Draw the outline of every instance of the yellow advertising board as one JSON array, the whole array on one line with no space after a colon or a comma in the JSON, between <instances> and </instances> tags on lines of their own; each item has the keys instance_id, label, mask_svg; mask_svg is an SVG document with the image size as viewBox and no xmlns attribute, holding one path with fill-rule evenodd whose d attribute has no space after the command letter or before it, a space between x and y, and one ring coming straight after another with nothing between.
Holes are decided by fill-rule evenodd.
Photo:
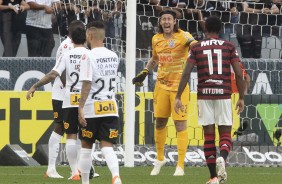
<instances>
[{"instance_id":1,"label":"yellow advertising board","mask_svg":"<svg viewBox=\"0 0 282 184\"><path fill-rule=\"evenodd\" d=\"M0 150L7 144L18 144L29 153L34 153L36 146L36 144L44 134L49 127L52 123L53 117L52 113L52 109L51 92L36 92L34 97L29 101L26 100L26 92L2 91L0 93L0 111L2 111L0 119L0 133L1 137L0 142Z\"/></svg>"},{"instance_id":2,"label":"yellow advertising board","mask_svg":"<svg viewBox=\"0 0 282 184\"><path fill-rule=\"evenodd\" d=\"M51 96L51 92L36 92L33 98L29 101L26 100L26 92L24 91L19 92L11 91L0 91L0 149L2 149L7 144L18 144L30 154L34 153L38 144L47 144L50 135L53 130L52 121L53 123L53 116ZM139 113L136 120L139 124L139 140L139 144L147 144L145 138L147 136L146 124L151 123L151 129L153 129L153 93L151 92L143 93L141 92L136 94L137 100L135 111ZM202 128L198 126L197 117L198 113L197 108L196 93L191 93L191 97L188 114L189 117L187 125L188 126L189 144L195 146L203 144L203 135ZM166 145L176 145L176 134L173 122L170 117L168 125L168 133ZM234 115L235 128L239 127L239 117ZM235 97L231 102L235 103ZM118 94L122 96L124 94ZM126 116L126 113L122 115ZM62 140L63 143L66 140Z\"/></svg>"}]
</instances>

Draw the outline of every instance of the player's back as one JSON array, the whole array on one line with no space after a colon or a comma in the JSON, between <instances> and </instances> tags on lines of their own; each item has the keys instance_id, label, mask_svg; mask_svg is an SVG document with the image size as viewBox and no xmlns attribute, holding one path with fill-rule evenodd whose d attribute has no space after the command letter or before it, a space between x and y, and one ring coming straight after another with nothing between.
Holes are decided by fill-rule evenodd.
<instances>
[{"instance_id":1,"label":"player's back","mask_svg":"<svg viewBox=\"0 0 282 184\"><path fill-rule=\"evenodd\" d=\"M232 43L221 39L215 38L209 38L195 44L191 48L191 52L189 58L193 62L197 65L198 75L198 99L225 99L230 98L231 92L231 71L230 67L231 63L235 61L240 61L236 49Z\"/></svg>"},{"instance_id":2,"label":"player's back","mask_svg":"<svg viewBox=\"0 0 282 184\"><path fill-rule=\"evenodd\" d=\"M81 75L80 80L83 81L91 81L91 88L87 99L84 108L85 118L101 117L112 116L118 116L117 105L115 98L115 94L117 71L119 63L119 59L115 53L103 47L99 47L91 50L89 55L85 58L82 58L81 63L81 72L80 70Z\"/></svg>"},{"instance_id":3,"label":"player's back","mask_svg":"<svg viewBox=\"0 0 282 184\"><path fill-rule=\"evenodd\" d=\"M76 95L79 95L81 90L82 84L81 80L80 82L79 80L80 64L82 58L86 56L83 55L87 55L90 51L84 47L77 47L73 49L63 54L63 55L56 66L55 65L55 69L59 74L64 75L63 71L65 70L66 80L66 84L65 86L66 90L64 99L63 104L63 108L70 107L77 107L78 105L78 101L74 103L74 100L80 98Z\"/></svg>"},{"instance_id":4,"label":"player's back","mask_svg":"<svg viewBox=\"0 0 282 184\"><path fill-rule=\"evenodd\" d=\"M81 86L82 85L79 81L80 62L81 62L82 55L86 54L90 51L89 50L83 47L77 47L73 49L64 54L63 58L63 62L65 62L66 76L66 90L69 92L80 92Z\"/></svg>"},{"instance_id":5,"label":"player's back","mask_svg":"<svg viewBox=\"0 0 282 184\"><path fill-rule=\"evenodd\" d=\"M98 47L100 48L95 48L91 50L91 52L95 59L94 58L94 63L93 63L98 70L98 71L94 73L93 78L91 90L94 94L93 97L96 99L113 99L116 86L117 68L118 70L119 60L117 54L110 50L104 47Z\"/></svg>"}]
</instances>

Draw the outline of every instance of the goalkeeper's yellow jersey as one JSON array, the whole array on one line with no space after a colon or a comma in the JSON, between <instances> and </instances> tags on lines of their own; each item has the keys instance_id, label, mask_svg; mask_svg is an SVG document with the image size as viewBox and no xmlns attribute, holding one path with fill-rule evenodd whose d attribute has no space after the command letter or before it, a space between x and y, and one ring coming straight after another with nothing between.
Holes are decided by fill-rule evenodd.
<instances>
[{"instance_id":1,"label":"goalkeeper's yellow jersey","mask_svg":"<svg viewBox=\"0 0 282 184\"><path fill-rule=\"evenodd\" d=\"M158 57L158 71L157 82L160 87L166 90L173 91L177 91L178 87L188 55L189 47L187 43L190 43L190 45L196 42L191 34L179 29L178 32L174 33L172 37L168 39L164 38L162 33L159 33L153 36L152 41L153 57Z\"/></svg>"}]
</instances>

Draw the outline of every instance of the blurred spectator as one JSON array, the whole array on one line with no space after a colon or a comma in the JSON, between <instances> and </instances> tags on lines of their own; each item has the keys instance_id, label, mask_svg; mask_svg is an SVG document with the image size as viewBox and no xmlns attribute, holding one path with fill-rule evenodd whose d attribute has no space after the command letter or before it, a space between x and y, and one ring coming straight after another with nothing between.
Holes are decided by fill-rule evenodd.
<instances>
[{"instance_id":1,"label":"blurred spectator","mask_svg":"<svg viewBox=\"0 0 282 184\"><path fill-rule=\"evenodd\" d=\"M25 1L29 4L30 8L27 13L26 24L26 32L28 52L28 56L31 57L50 57L55 43L52 30L52 24L51 20L53 11L53 5L55 9L60 7L59 2L59 0L52 0L48 1L42 0L27 0Z\"/></svg>"},{"instance_id":2,"label":"blurred spectator","mask_svg":"<svg viewBox=\"0 0 282 184\"><path fill-rule=\"evenodd\" d=\"M75 11L77 16L77 20L81 20L83 22L87 25L89 23L93 21L100 20L102 19L102 13L101 15L102 10L100 8L100 3L104 4L103 3L107 0L86 0L82 1L77 1L81 4L77 4L73 7L75 7Z\"/></svg>"},{"instance_id":3,"label":"blurred spectator","mask_svg":"<svg viewBox=\"0 0 282 184\"><path fill-rule=\"evenodd\" d=\"M235 26L239 19L239 13L237 7L236 0L224 0L220 1L216 1L215 10L219 11L219 15L221 18L223 24L221 34L220 32L220 36L222 39L230 41L230 34L234 34L235 32Z\"/></svg>"},{"instance_id":4,"label":"blurred spectator","mask_svg":"<svg viewBox=\"0 0 282 184\"><path fill-rule=\"evenodd\" d=\"M260 14L259 19L262 19L262 21L259 21L259 24L263 26L262 29L262 36L266 36L267 37L271 36L275 36L279 37L279 28L277 25L277 15L280 14L281 0L268 0L270 1L265 1L264 7L262 11L263 14ZM281 17L280 18L281 20Z\"/></svg>"},{"instance_id":5,"label":"blurred spectator","mask_svg":"<svg viewBox=\"0 0 282 184\"><path fill-rule=\"evenodd\" d=\"M185 31L189 30L188 29L187 20L185 20L186 7L188 6L190 0L160 0L156 9L158 12L158 13L164 10L170 9L176 12L176 17L178 21L178 24L179 28Z\"/></svg>"},{"instance_id":6,"label":"blurred spectator","mask_svg":"<svg viewBox=\"0 0 282 184\"><path fill-rule=\"evenodd\" d=\"M136 21L137 27L137 35L136 33L137 41L137 48L148 48L151 43L152 36L154 24L154 18L147 18L151 16L155 16L157 15L152 12L156 10L151 8L153 7L148 5L157 5L157 4L159 0L137 0L137 23ZM122 15L122 30L121 35L122 45L122 49L126 50L125 40L126 42L126 7L125 0L116 0L116 18L118 18ZM141 33L140 27L148 34ZM140 37L139 34L145 35L144 36L145 41L139 39L143 39L141 35ZM141 15L145 15L144 14L148 16L148 17L141 18ZM143 43L141 42L147 42L148 38L149 39L149 43Z\"/></svg>"},{"instance_id":7,"label":"blurred spectator","mask_svg":"<svg viewBox=\"0 0 282 184\"><path fill-rule=\"evenodd\" d=\"M66 0L61 0L61 8L56 10L56 21L58 26L56 32L59 32L59 35L62 37L66 37L68 33L68 27L71 22L78 19L77 16L79 8L74 4L70 2L73 2L74 1ZM53 25L53 33L55 28Z\"/></svg>"},{"instance_id":8,"label":"blurred spectator","mask_svg":"<svg viewBox=\"0 0 282 184\"><path fill-rule=\"evenodd\" d=\"M126 1L124 0L116 0L116 6L115 4L116 9L116 13L115 14L117 19L121 19L121 34L120 32L121 38L121 53L125 53L126 47ZM122 56L120 57L126 57L124 56L126 55Z\"/></svg>"},{"instance_id":9,"label":"blurred spectator","mask_svg":"<svg viewBox=\"0 0 282 184\"><path fill-rule=\"evenodd\" d=\"M189 31L193 36L196 40L201 40L204 38L205 24L205 20L211 15L215 13L213 4L209 1L203 0L190 0L189 3L187 11L188 15L186 18L187 20L191 20L193 21L189 21Z\"/></svg>"},{"instance_id":10,"label":"blurred spectator","mask_svg":"<svg viewBox=\"0 0 282 184\"><path fill-rule=\"evenodd\" d=\"M115 13L115 9L116 1L114 0L101 0L99 6L101 10L102 16L102 20L104 21L106 30L106 46L108 49L112 49L112 47L115 43L115 30L114 23Z\"/></svg>"},{"instance_id":11,"label":"blurred spectator","mask_svg":"<svg viewBox=\"0 0 282 184\"><path fill-rule=\"evenodd\" d=\"M246 1L242 2L243 11L241 14L239 24L237 28L237 38L241 49L242 57L245 58L261 58L262 39L262 35L265 30L263 27L267 24L268 16L267 14L275 14L279 13L278 7L270 0L259 0L255 1Z\"/></svg>"},{"instance_id":12,"label":"blurred spectator","mask_svg":"<svg viewBox=\"0 0 282 184\"><path fill-rule=\"evenodd\" d=\"M21 39L21 34L24 30L23 29L25 25L25 18L26 16L25 11L29 9L29 5L23 0L0 0L0 11L2 12L1 21L2 22L1 29L1 37L2 43L4 48L3 57L15 57L17 54Z\"/></svg>"},{"instance_id":13,"label":"blurred spectator","mask_svg":"<svg viewBox=\"0 0 282 184\"><path fill-rule=\"evenodd\" d=\"M157 10L160 12L161 11L169 9L173 10L176 14L176 18L178 19L182 19L184 18L183 15L184 15L183 8L187 8L185 7L189 4L189 0L160 0L158 6Z\"/></svg>"},{"instance_id":14,"label":"blurred spectator","mask_svg":"<svg viewBox=\"0 0 282 184\"><path fill-rule=\"evenodd\" d=\"M156 28L158 21L158 15L156 11L155 10L153 5L157 5L158 1L159 0L140 0L137 4L137 9L136 30L136 46L139 52L137 52L137 57L149 57L149 50L151 50L151 42L152 38L155 33Z\"/></svg>"}]
</instances>

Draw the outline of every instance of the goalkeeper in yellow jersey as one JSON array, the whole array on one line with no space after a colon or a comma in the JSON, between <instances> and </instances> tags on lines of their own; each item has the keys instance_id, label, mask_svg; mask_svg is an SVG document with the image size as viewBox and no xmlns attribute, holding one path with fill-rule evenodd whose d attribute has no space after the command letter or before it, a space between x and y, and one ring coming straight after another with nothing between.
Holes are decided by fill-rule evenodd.
<instances>
[{"instance_id":1,"label":"goalkeeper in yellow jersey","mask_svg":"<svg viewBox=\"0 0 282 184\"><path fill-rule=\"evenodd\" d=\"M153 170L151 171L151 175L158 175L162 166L166 165L166 161L164 155L164 150L167 134L167 130L166 126L169 118L171 115L174 122L177 134L178 161L174 176L180 176L184 175L184 161L188 143L188 134L186 125L187 121L187 111L189 99L189 86L187 85L181 99L183 104L184 110L183 114L177 114L174 110L173 106L178 87L183 70L184 64L186 62L190 45L196 42L190 33L184 31L178 28L176 21L176 13L171 10L165 10L160 13L159 26L159 33L153 36L152 41L153 54L146 66L132 81L136 86L142 86L145 79L148 73L158 66L158 73L154 93L154 115L156 119L155 134L155 140L157 156Z\"/></svg>"}]
</instances>

